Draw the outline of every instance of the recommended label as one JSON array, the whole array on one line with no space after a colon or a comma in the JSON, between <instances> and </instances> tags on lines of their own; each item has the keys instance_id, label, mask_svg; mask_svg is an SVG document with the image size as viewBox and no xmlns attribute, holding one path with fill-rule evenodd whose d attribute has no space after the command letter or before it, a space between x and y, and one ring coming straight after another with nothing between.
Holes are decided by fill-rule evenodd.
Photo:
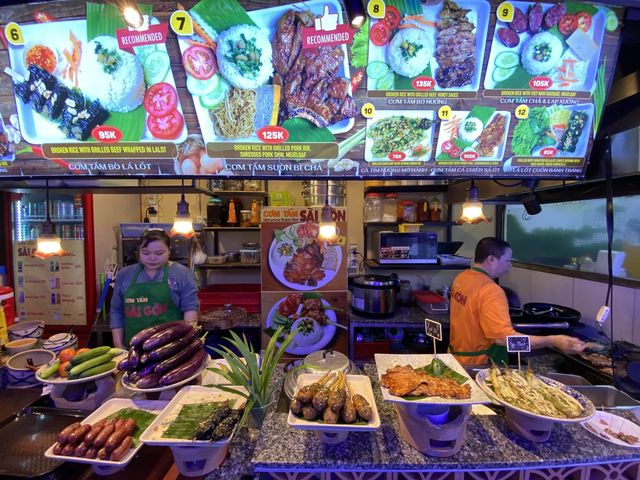
<instances>
[{"instance_id":1,"label":"recommended label","mask_svg":"<svg viewBox=\"0 0 640 480\"><path fill-rule=\"evenodd\" d=\"M531 348L530 337L525 335L519 335L515 336L507 336L507 352L530 352Z\"/></svg>"},{"instance_id":2,"label":"recommended label","mask_svg":"<svg viewBox=\"0 0 640 480\"><path fill-rule=\"evenodd\" d=\"M442 327L441 323L427 318L425 318L425 331L428 336L434 338L439 341L442 341Z\"/></svg>"},{"instance_id":3,"label":"recommended label","mask_svg":"<svg viewBox=\"0 0 640 480\"><path fill-rule=\"evenodd\" d=\"M118 43L118 47L123 50L133 54L133 49L134 47L158 44L165 44L167 36L168 28L168 24L158 24L156 25L150 25L147 30L141 31L126 29L120 29L116 30L116 36Z\"/></svg>"}]
</instances>

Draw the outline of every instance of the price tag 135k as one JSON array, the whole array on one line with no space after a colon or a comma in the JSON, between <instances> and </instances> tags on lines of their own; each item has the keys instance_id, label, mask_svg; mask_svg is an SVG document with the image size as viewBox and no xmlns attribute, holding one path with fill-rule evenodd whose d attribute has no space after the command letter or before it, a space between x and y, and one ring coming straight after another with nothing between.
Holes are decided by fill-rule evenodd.
<instances>
[{"instance_id":1,"label":"price tag 135k","mask_svg":"<svg viewBox=\"0 0 640 480\"><path fill-rule=\"evenodd\" d=\"M367 5L367 11L370 17L377 19L382 19L385 15L385 8L386 6L384 0L370 0Z\"/></svg>"},{"instance_id":2,"label":"price tag 135k","mask_svg":"<svg viewBox=\"0 0 640 480\"><path fill-rule=\"evenodd\" d=\"M498 7L496 11L497 19L503 22L508 23L513 22L514 14L514 9L513 5L509 2L502 2Z\"/></svg>"},{"instance_id":3,"label":"price tag 135k","mask_svg":"<svg viewBox=\"0 0 640 480\"><path fill-rule=\"evenodd\" d=\"M512 336L507 336L507 352L530 352L531 348L530 337L525 335L516 335Z\"/></svg>"},{"instance_id":4,"label":"price tag 135k","mask_svg":"<svg viewBox=\"0 0 640 480\"><path fill-rule=\"evenodd\" d=\"M176 35L187 36L193 35L194 32L192 19L187 11L182 10L178 10L173 12L170 18L170 25L172 29Z\"/></svg>"},{"instance_id":5,"label":"price tag 135k","mask_svg":"<svg viewBox=\"0 0 640 480\"><path fill-rule=\"evenodd\" d=\"M425 317L425 331L428 336L433 338L439 341L442 341L442 326L440 322L435 321Z\"/></svg>"}]
</instances>

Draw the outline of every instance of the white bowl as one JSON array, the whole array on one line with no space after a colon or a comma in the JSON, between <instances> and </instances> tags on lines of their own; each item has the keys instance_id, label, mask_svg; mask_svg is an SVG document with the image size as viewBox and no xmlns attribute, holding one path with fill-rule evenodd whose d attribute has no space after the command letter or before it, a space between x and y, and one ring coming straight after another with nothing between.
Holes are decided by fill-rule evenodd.
<instances>
[{"instance_id":1,"label":"white bowl","mask_svg":"<svg viewBox=\"0 0 640 480\"><path fill-rule=\"evenodd\" d=\"M42 349L35 349L18 353L10 357L7 361L7 376L9 385L16 387L24 387L36 385L40 383L35 376L35 372L27 367L27 360L30 358L35 366L39 366L55 360L56 354L50 351Z\"/></svg>"},{"instance_id":2,"label":"white bowl","mask_svg":"<svg viewBox=\"0 0 640 480\"><path fill-rule=\"evenodd\" d=\"M43 342L43 346L42 348L58 353L63 350L69 348L77 349L78 345L78 337L74 334L64 333L60 333L52 336Z\"/></svg>"},{"instance_id":3,"label":"white bowl","mask_svg":"<svg viewBox=\"0 0 640 480\"><path fill-rule=\"evenodd\" d=\"M37 339L41 337L44 331L44 321L22 321L8 327L8 335L10 341L26 338L35 338Z\"/></svg>"},{"instance_id":4,"label":"white bowl","mask_svg":"<svg viewBox=\"0 0 640 480\"><path fill-rule=\"evenodd\" d=\"M9 354L11 355L31 349L35 348L38 340L35 338L23 338L25 339L20 339L9 342L4 345Z\"/></svg>"}]
</instances>

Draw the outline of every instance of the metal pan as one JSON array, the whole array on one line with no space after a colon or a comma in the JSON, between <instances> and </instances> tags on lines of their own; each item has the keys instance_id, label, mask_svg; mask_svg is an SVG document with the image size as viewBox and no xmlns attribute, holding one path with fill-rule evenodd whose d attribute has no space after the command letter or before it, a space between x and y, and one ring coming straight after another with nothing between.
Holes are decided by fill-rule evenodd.
<instances>
[{"instance_id":1,"label":"metal pan","mask_svg":"<svg viewBox=\"0 0 640 480\"><path fill-rule=\"evenodd\" d=\"M547 323L566 322L573 326L578 323L582 314L578 311L569 307L542 302L526 303L522 309L525 314L525 320L530 323Z\"/></svg>"}]
</instances>

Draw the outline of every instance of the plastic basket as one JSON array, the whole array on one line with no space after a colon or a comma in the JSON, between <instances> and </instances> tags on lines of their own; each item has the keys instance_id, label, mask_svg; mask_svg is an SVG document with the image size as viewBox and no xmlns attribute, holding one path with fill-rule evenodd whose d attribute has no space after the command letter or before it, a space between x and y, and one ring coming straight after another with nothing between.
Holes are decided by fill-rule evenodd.
<instances>
[{"instance_id":1,"label":"plastic basket","mask_svg":"<svg viewBox=\"0 0 640 480\"><path fill-rule=\"evenodd\" d=\"M198 295L200 302L200 311L203 312L221 307L227 304L244 308L249 313L260 313L260 284L219 284L215 285L211 285L206 288L199 291Z\"/></svg>"},{"instance_id":2,"label":"plastic basket","mask_svg":"<svg viewBox=\"0 0 640 480\"><path fill-rule=\"evenodd\" d=\"M226 458L228 450L228 445L213 447L188 447L170 446L176 466L181 475L192 477L206 475L222 464Z\"/></svg>"}]
</instances>

